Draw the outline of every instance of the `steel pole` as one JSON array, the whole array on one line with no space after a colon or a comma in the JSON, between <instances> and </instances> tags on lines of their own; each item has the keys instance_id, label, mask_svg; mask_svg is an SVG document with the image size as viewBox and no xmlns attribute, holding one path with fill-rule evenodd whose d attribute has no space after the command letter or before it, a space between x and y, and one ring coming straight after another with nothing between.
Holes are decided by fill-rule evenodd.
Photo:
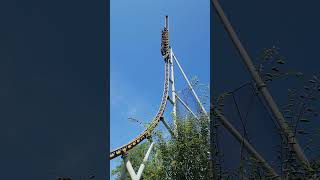
<instances>
[{"instance_id":1,"label":"steel pole","mask_svg":"<svg viewBox=\"0 0 320 180\"><path fill-rule=\"evenodd\" d=\"M284 118L277 105L274 101L271 95L264 82L259 75L250 57L245 49L242 44L228 19L225 14L218 1L219 0L211 0L216 11L231 39L233 43L236 47L241 56L246 67L256 84L257 88L262 95L273 115L277 121L280 127L285 134L287 138L289 143L292 144L294 150L300 162L305 166L310 169L310 164L294 135L289 128L288 124L286 123Z\"/></svg>"},{"instance_id":2,"label":"steel pole","mask_svg":"<svg viewBox=\"0 0 320 180\"><path fill-rule=\"evenodd\" d=\"M136 179L136 175L131 163L128 159L127 156L124 156L125 165L127 169L128 173L129 172L131 179L135 180Z\"/></svg>"},{"instance_id":3,"label":"steel pole","mask_svg":"<svg viewBox=\"0 0 320 180\"><path fill-rule=\"evenodd\" d=\"M200 119L196 116L196 115L187 105L178 95L176 95L177 99L178 100L179 100L186 109L198 120Z\"/></svg>"},{"instance_id":4,"label":"steel pole","mask_svg":"<svg viewBox=\"0 0 320 180\"><path fill-rule=\"evenodd\" d=\"M170 58L169 63L170 61L171 74L170 72L171 78L170 77L171 81L171 88L172 94L173 110L172 112L173 114L174 129L175 133L177 129L176 116L177 107L176 106L176 100L175 83L174 73L173 60L172 49L170 49Z\"/></svg>"},{"instance_id":5,"label":"steel pole","mask_svg":"<svg viewBox=\"0 0 320 180\"><path fill-rule=\"evenodd\" d=\"M142 173L145 167L145 163L146 163L150 154L154 144L154 142L152 142L148 149L146 154L143 160L143 161L140 166L136 176L135 179L136 180L140 180L140 179L142 175Z\"/></svg>"},{"instance_id":6,"label":"steel pole","mask_svg":"<svg viewBox=\"0 0 320 180\"><path fill-rule=\"evenodd\" d=\"M176 134L175 133L177 132L172 131L170 127L164 119L162 116L160 119L169 132L173 138L176 138Z\"/></svg>"},{"instance_id":7,"label":"steel pole","mask_svg":"<svg viewBox=\"0 0 320 180\"><path fill-rule=\"evenodd\" d=\"M208 116L206 111L197 95L194 90L186 75L183 70L178 60L174 54L173 52L172 52L174 60L175 60L183 76L187 82L188 85L192 92L192 93L196 99L196 100L200 107L203 113L207 116Z\"/></svg>"},{"instance_id":8,"label":"steel pole","mask_svg":"<svg viewBox=\"0 0 320 180\"><path fill-rule=\"evenodd\" d=\"M240 144L243 143L243 145L246 149L250 155L257 159L267 171L272 174L272 178L275 179L280 179L279 175L275 172L275 171L263 158L254 148L242 135L238 132L228 120L228 119L221 114L218 110L213 109L214 113L214 114L220 121L227 130L237 139Z\"/></svg>"}]
</instances>

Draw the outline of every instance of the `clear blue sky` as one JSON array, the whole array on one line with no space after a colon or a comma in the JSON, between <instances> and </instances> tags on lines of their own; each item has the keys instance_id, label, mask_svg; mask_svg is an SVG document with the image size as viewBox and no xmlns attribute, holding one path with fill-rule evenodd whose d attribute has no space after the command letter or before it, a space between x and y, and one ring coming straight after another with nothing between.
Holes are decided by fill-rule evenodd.
<instances>
[{"instance_id":1,"label":"clear blue sky","mask_svg":"<svg viewBox=\"0 0 320 180\"><path fill-rule=\"evenodd\" d=\"M157 111L162 96L164 72L164 63L160 53L160 44L161 30L163 27L165 14L169 16L170 41L174 51L186 73L190 78L196 74L202 83L209 84L210 78L210 38L210 8L209 1L184 1L180 0L172 1L167 0L161 1L154 1L142 0L138 1L120 0L111 0L110 29L110 100L110 150L120 146L126 143L140 133L144 129L136 123L128 121L127 117L133 117L146 122L150 121ZM112 170L121 160L121 158L116 158L109 163ZM186 83L180 81L177 85L178 90L186 87ZM177 79L181 75L176 67Z\"/></svg>"}]
</instances>

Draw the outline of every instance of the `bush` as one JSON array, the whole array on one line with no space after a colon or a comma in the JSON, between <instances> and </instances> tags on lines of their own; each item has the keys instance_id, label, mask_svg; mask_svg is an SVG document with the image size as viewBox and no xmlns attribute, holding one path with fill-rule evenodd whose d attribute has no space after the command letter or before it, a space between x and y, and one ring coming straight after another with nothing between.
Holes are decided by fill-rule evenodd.
<instances>
[{"instance_id":1,"label":"bush","mask_svg":"<svg viewBox=\"0 0 320 180\"><path fill-rule=\"evenodd\" d=\"M142 179L149 180L147 179L154 180L191 179L196 179L200 180L205 179L210 179L209 152L209 120L203 115L199 120L190 116L185 118L177 118L177 137L165 140L161 132L155 133L154 140L156 143L149 160L143 173ZM136 173L142 160L150 142L146 142L130 151L128 158L133 165ZM121 170L125 167L123 162L113 170L112 174L117 176L117 179L120 179ZM130 179L127 171L125 179Z\"/></svg>"}]
</instances>

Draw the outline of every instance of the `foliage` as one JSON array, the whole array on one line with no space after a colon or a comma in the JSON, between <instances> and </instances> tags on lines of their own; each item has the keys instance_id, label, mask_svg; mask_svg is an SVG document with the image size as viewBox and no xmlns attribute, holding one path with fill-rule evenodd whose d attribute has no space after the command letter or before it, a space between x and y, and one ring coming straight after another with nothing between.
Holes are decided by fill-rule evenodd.
<instances>
[{"instance_id":1,"label":"foliage","mask_svg":"<svg viewBox=\"0 0 320 180\"><path fill-rule=\"evenodd\" d=\"M162 133L156 133L154 140L156 143L143 175L143 180L158 180L187 179L209 179L210 175L209 164L209 122L207 117L203 116L198 120L190 116L183 119L177 119L177 138L171 138L167 140L163 137ZM136 172L138 171L138 166L141 162L147 149L149 142L146 142L130 151L128 158L132 163ZM112 171L112 175L117 175L118 180L125 163L122 163ZM130 179L128 174L126 171L126 179Z\"/></svg>"},{"instance_id":2,"label":"foliage","mask_svg":"<svg viewBox=\"0 0 320 180\"><path fill-rule=\"evenodd\" d=\"M313 75L312 78L303 83L305 85L296 89L288 89L288 99L286 104L281 109L282 112L290 129L294 135L308 140L307 146L303 147L306 151L311 150L309 146L312 144L314 136L319 133L314 129L315 123L311 122L319 115L316 109L320 96L320 81L316 75ZM294 75L300 79L298 80L303 80L301 72L293 73L295 72L283 72L283 67L279 68L285 63L284 58L280 54L278 48L273 47L265 49L262 54L262 60L259 66L259 72L265 82L268 82L281 77L285 77L289 75ZM292 148L292 144L288 144L286 137L283 136L283 132L279 131L281 137L282 135L282 142L278 151L281 164L281 174L287 179L299 179L309 177L315 175L314 171L306 170L297 160L295 154ZM311 164L314 168L314 170L318 170L319 161L315 157ZM268 68L262 68L264 67L270 67Z\"/></svg>"},{"instance_id":3,"label":"foliage","mask_svg":"<svg viewBox=\"0 0 320 180\"><path fill-rule=\"evenodd\" d=\"M300 78L304 75L300 72L296 72L292 70L285 69L284 66L285 63L284 58L280 53L278 48L273 46L272 48L266 48L261 52L259 57L257 61L256 68L259 74L263 80L267 83L272 81L278 79L286 78L293 75L294 76L298 78Z\"/></svg>"},{"instance_id":4,"label":"foliage","mask_svg":"<svg viewBox=\"0 0 320 180\"><path fill-rule=\"evenodd\" d=\"M300 90L293 89L289 89L288 94L288 102L281 110L288 124L295 136L304 137L304 140L308 139L307 145L303 147L305 152L310 151L311 144L316 142L312 140L319 137L314 137L315 135L319 135L319 131L315 129L318 125L315 120L318 116L316 108L320 98L320 81L317 76L313 75L311 79L304 83L303 87L297 88ZM310 158L310 163L313 170L305 169L297 160L294 152L292 148L292 144L288 144L287 140L283 133L279 128L279 133L282 139L282 143L278 147L279 157L279 166L281 170L281 176L285 179L313 179L317 176L319 176L320 170L320 161L319 154L316 153L316 158ZM262 79L265 83L269 83L272 81L289 77L289 75L293 75L299 80L303 80L303 75L301 72L297 72L290 70L286 70L284 65L285 63L284 59L280 54L278 48L274 47L264 49L261 54L260 60L256 65L257 70ZM241 179L266 179L266 177L261 170L261 167L250 157L245 157L244 164L242 160L235 172L230 172L231 174L235 174ZM216 98L215 108L223 113L224 101L228 96L232 96L234 91L230 91L222 94ZM254 88L254 83L248 83L244 86L250 85ZM320 150L314 148L314 145L312 150L318 152Z\"/></svg>"},{"instance_id":5,"label":"foliage","mask_svg":"<svg viewBox=\"0 0 320 180\"><path fill-rule=\"evenodd\" d=\"M208 141L209 133L209 128L207 119L203 117L199 120L190 117L184 120L177 120L178 137L170 140L168 143L162 140L159 141L160 146L159 147L163 161L163 163L166 173L165 179L205 179L209 177L209 139Z\"/></svg>"}]
</instances>

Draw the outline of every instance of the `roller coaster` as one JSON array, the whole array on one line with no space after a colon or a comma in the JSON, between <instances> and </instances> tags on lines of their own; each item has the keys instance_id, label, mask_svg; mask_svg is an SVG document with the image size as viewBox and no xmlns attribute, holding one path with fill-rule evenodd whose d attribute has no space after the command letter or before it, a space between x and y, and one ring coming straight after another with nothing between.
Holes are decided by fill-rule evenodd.
<instances>
[{"instance_id":1,"label":"roller coaster","mask_svg":"<svg viewBox=\"0 0 320 180\"><path fill-rule=\"evenodd\" d=\"M148 157L153 146L152 142L150 146L141 165L137 174L134 171L130 162L126 157L128 152L135 147L145 140L150 139L154 130L158 125L161 121L174 138L177 134L175 130L176 126L175 118L173 119L174 129L173 131L163 118L166 107L168 101L173 105L173 109L172 114L176 117L176 100L182 104L184 108L198 119L194 112L188 106L177 94L175 90L174 70L173 66L174 62L176 63L188 85L191 91L202 111L206 115L208 114L199 99L186 75L172 49L169 43L169 35L168 16L165 16L165 24L163 29L161 32L161 47L160 51L162 56L164 60L164 84L163 93L159 108L155 116L151 121L149 126L142 132L136 137L132 140L124 145L111 151L109 158L111 160L117 157L121 156L125 161L126 167L132 179L140 179L142 172L144 168L144 164ZM171 86L172 95L170 99L169 94L170 84Z\"/></svg>"},{"instance_id":2,"label":"roller coaster","mask_svg":"<svg viewBox=\"0 0 320 180\"><path fill-rule=\"evenodd\" d=\"M131 141L128 143L120 147L115 150L111 151L110 155L110 159L112 159L116 157L124 154L131 149L136 146L144 140L150 138L152 132L158 124L160 122L161 118L162 117L166 107L168 97L169 81L169 64L166 60L165 65L165 80L163 94L161 102L160 107L156 115L152 121L150 126L147 128L139 135Z\"/></svg>"},{"instance_id":3,"label":"roller coaster","mask_svg":"<svg viewBox=\"0 0 320 180\"><path fill-rule=\"evenodd\" d=\"M162 45L161 52L164 58L165 62L164 69L165 69L164 78L164 87L163 94L159 109L156 115L151 122L150 126L144 130L141 134L128 143L110 152L110 159L112 159L118 156L123 155L133 148L134 147L141 143L142 141L151 137L152 132L156 127L158 125L165 110L168 98L169 88L169 59L170 54L168 32L168 25L167 20L168 16L166 16L166 26L165 26L163 31L162 32Z\"/></svg>"},{"instance_id":4,"label":"roller coaster","mask_svg":"<svg viewBox=\"0 0 320 180\"><path fill-rule=\"evenodd\" d=\"M154 143L151 144L136 175L130 162L126 157L127 153L146 139L150 139L154 130L158 125L161 120L172 135L176 135L165 122L163 117L168 101L173 104L173 113L175 116L176 106L176 100L181 102L182 105L193 115L197 118L197 116L192 111L175 92L173 67L173 63L175 61L180 70L198 104L201 109L201 111L208 119L215 119L220 122L239 143L245 148L249 155L256 159L267 173L268 178L273 179L281 179L281 178L272 166L262 157L248 140L242 136L240 132L235 128L219 109L212 105L210 108L210 118L208 115L182 68L169 43L169 38L168 16L165 17L165 25L162 31L161 40L161 54L164 60L164 84L163 93L159 109L154 118L152 119L150 125L145 130L132 140L124 145L111 151L109 158L111 160L121 155L125 161L125 165L132 179L136 180L140 179L144 168L144 164L147 160ZM264 82L258 73L250 57L241 43L217 0L211 0L211 4L214 8L231 39L238 51L253 79L253 83L252 83L263 98L263 100L266 104L266 108L269 109L272 115L277 122L284 135L284 139L290 144L292 145L291 149L295 154L297 159L304 168L306 173L313 172L309 162L295 137L294 137L277 105L274 101ZM169 96L169 87L171 83L172 99ZM210 149L210 157L212 161L214 152ZM316 174L312 173L312 177L317 177ZM212 128L212 124L213 120L209 121ZM211 162L211 166L213 167L214 162ZM211 139L211 143L215 140ZM212 132L213 128L210 129Z\"/></svg>"},{"instance_id":5,"label":"roller coaster","mask_svg":"<svg viewBox=\"0 0 320 180\"><path fill-rule=\"evenodd\" d=\"M196 93L193 88L190 82L182 68L178 60L174 54L169 44L168 16L165 16L165 26L162 31L161 42L161 53L164 59L164 86L163 93L159 109L155 116L152 120L150 124L145 130L132 140L124 145L110 152L110 160L120 156L124 159L126 167L132 179L137 180L141 179L143 168L144 170L144 164L147 160L154 143L151 144L136 175L134 171L130 162L127 158L127 153L136 146L145 140L151 138L153 130L156 128L160 121L162 121L171 134L173 136L177 135L175 131L171 129L165 121L163 117L168 100L173 106L173 113L175 116L176 106L176 99L197 119L199 118L196 115L186 103L176 94L175 89L174 81L173 64L175 61L188 85L190 90L201 110L201 113L210 119L204 107ZM270 172L273 177L279 177L275 171L272 168L260 155L247 140L243 138L241 134L235 129L231 123L229 123L228 119L221 114L218 110L214 109L209 112L213 113L212 117L218 117L221 123L238 141L242 143L244 142L244 146L252 156L259 160L268 172ZM169 85L171 84L172 96L172 100L169 96ZM176 128L176 126L174 120L174 124ZM124 174L122 172L122 177Z\"/></svg>"}]
</instances>

